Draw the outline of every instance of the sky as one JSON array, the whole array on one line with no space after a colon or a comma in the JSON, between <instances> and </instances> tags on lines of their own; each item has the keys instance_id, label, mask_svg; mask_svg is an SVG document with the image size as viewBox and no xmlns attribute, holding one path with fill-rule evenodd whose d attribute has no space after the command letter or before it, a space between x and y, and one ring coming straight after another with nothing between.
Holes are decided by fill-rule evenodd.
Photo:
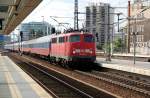
<instances>
[{"instance_id":1,"label":"sky","mask_svg":"<svg viewBox=\"0 0 150 98\"><path fill-rule=\"evenodd\" d=\"M74 0L43 0L35 10L22 22L24 23L31 22L35 21L40 22L44 20L45 21L55 26L56 25L58 25L58 23L54 21L54 20L49 17L51 16L68 17L73 17L71 18L55 18L58 22L69 23L71 24L71 27L73 27L74 5ZM79 12L85 12L85 7L91 2L99 2L110 3L112 7L127 7L127 4L128 0L78 0L79 2ZM127 16L126 15L127 9L116 9L116 12L122 12L124 13L123 17ZM80 24L84 22L84 20L81 20L84 19L85 15L83 14L81 15L80 13L79 18L81 19L80 23Z\"/></svg>"}]
</instances>

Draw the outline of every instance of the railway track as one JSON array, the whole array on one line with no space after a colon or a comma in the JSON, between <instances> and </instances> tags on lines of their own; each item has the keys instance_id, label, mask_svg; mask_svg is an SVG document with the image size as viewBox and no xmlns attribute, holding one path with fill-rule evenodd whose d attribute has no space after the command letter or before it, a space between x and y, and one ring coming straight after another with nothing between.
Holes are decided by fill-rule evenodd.
<instances>
[{"instance_id":1,"label":"railway track","mask_svg":"<svg viewBox=\"0 0 150 98\"><path fill-rule=\"evenodd\" d=\"M98 80L100 80L108 82L113 84L118 85L124 88L131 89L129 90L135 91L144 95L145 97L149 98L150 96L150 83L146 83L144 82L138 81L125 77L121 75L118 74L120 73L114 73L110 72L112 73L106 72L102 72L96 71L88 72L78 71L77 69L76 73L77 72L84 75L94 78Z\"/></svg>"},{"instance_id":2,"label":"railway track","mask_svg":"<svg viewBox=\"0 0 150 98\"><path fill-rule=\"evenodd\" d=\"M17 57L17 55L9 55L10 58L14 61L26 72L35 80L44 88L50 93L51 93L53 97L58 98L115 98L114 96L103 92L95 89L91 87L76 81L77 80L72 80L67 77L55 72L53 72L49 70L48 69L38 65L38 64L31 62L21 57Z\"/></svg>"},{"instance_id":3,"label":"railway track","mask_svg":"<svg viewBox=\"0 0 150 98\"><path fill-rule=\"evenodd\" d=\"M72 77L79 80L79 81L83 81L86 84L92 86L92 87L100 90L106 92L104 91L109 92L109 94L119 97L118 96L125 98L150 98L149 89L149 82L146 82L150 80L140 80L139 82L138 76L131 74L127 74L123 72L113 71L104 71L103 68L100 72L98 71L93 71L89 72L81 71L74 71L66 70L66 69L55 66L52 65L47 62L46 62L42 60L29 57L27 58L37 63L47 66L47 68L51 68L68 76L68 77ZM98 95L97 96L98 92L94 93L93 94L93 90L91 90L85 86L80 85L76 85L76 82L75 82L72 84L76 87L82 87L78 89L84 89L81 91L89 92L89 95L97 95L93 98L101 98L103 97L96 97L104 94L100 94ZM134 75L137 79L133 79ZM70 79L65 79L66 81ZM103 98L108 98L109 97L105 97ZM58 77L61 78L61 77L62 76ZM131 75L132 77L132 78L130 77ZM90 91L88 91L89 89Z\"/></svg>"},{"instance_id":4,"label":"railway track","mask_svg":"<svg viewBox=\"0 0 150 98\"><path fill-rule=\"evenodd\" d=\"M115 73L111 73L107 72L108 73L103 73L96 71L92 71L92 74L99 77L106 77L114 81L118 81L119 82L127 85L134 86L134 88L131 88L134 90L135 89L136 91L135 86L137 89L141 89L142 90L143 88L143 91L146 91L144 92L142 92L146 94L147 92L148 96L150 94L149 90L150 92L150 84L148 83L143 82L131 79L127 78L128 77L120 76L120 75Z\"/></svg>"}]
</instances>

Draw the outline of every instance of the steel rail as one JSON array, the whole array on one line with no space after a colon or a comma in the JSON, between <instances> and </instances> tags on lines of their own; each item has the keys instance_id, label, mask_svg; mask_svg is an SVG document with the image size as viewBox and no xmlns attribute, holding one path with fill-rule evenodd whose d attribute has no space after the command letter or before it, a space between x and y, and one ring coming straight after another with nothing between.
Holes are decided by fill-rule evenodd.
<instances>
[{"instance_id":1,"label":"steel rail","mask_svg":"<svg viewBox=\"0 0 150 98\"><path fill-rule=\"evenodd\" d=\"M102 77L100 77L96 75L86 72L78 71L77 70L75 71L81 74L86 75L90 77L96 78L96 79L105 81L109 83L113 83L112 84L118 85L125 88L136 91L137 92L139 92L147 95L150 96L150 91L145 90L137 87L125 84L117 81L113 81L113 80Z\"/></svg>"}]
</instances>

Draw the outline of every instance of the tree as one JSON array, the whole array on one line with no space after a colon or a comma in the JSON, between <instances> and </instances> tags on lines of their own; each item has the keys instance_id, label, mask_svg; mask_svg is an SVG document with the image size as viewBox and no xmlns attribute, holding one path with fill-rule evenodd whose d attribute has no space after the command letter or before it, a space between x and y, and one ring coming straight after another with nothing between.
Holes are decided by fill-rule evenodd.
<instances>
[{"instance_id":1,"label":"tree","mask_svg":"<svg viewBox=\"0 0 150 98\"><path fill-rule=\"evenodd\" d=\"M97 46L96 44L96 48L99 50L102 50L102 46L98 44Z\"/></svg>"},{"instance_id":2,"label":"tree","mask_svg":"<svg viewBox=\"0 0 150 98\"><path fill-rule=\"evenodd\" d=\"M119 52L122 50L125 45L124 44L121 38L118 38L114 43L114 51Z\"/></svg>"},{"instance_id":3,"label":"tree","mask_svg":"<svg viewBox=\"0 0 150 98\"><path fill-rule=\"evenodd\" d=\"M111 48L108 42L106 45L105 43L102 47L102 49L103 49L105 53L109 53L110 50L111 52Z\"/></svg>"}]
</instances>

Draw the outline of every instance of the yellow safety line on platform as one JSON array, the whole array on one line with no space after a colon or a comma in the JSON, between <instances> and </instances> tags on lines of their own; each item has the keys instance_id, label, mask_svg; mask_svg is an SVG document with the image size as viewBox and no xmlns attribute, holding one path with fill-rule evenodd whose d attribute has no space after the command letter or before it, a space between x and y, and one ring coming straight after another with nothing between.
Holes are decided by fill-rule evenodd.
<instances>
[{"instance_id":1,"label":"yellow safety line on platform","mask_svg":"<svg viewBox=\"0 0 150 98\"><path fill-rule=\"evenodd\" d=\"M22 98L21 94L15 82L12 77L10 72L5 72L4 75L5 73L5 77L7 81L9 87L12 97L13 98Z\"/></svg>"},{"instance_id":2,"label":"yellow safety line on platform","mask_svg":"<svg viewBox=\"0 0 150 98\"><path fill-rule=\"evenodd\" d=\"M9 63L10 61L13 66L19 73L26 81L35 92L40 98L54 98L50 95L38 84L30 77L21 69L17 66L16 65L15 63L11 62L11 60L7 57L5 57L5 60L6 58Z\"/></svg>"},{"instance_id":3,"label":"yellow safety line on platform","mask_svg":"<svg viewBox=\"0 0 150 98\"><path fill-rule=\"evenodd\" d=\"M11 95L12 98L22 98L21 94L14 80L11 75L10 71L7 66L9 66L8 64L6 67L6 63L5 65L4 60L7 61L5 58L6 58L6 56L4 57L5 56L2 57L0 53L0 62L4 72L4 77L5 75L6 82L8 85Z\"/></svg>"}]
</instances>

